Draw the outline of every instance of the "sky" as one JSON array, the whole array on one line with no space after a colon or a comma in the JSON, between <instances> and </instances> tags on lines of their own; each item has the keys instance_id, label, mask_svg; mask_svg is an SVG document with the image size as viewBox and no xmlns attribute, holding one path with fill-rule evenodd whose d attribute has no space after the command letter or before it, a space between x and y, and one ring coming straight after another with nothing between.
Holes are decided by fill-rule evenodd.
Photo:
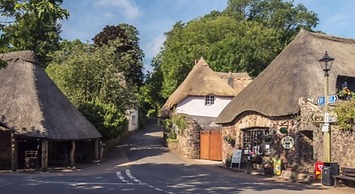
<instances>
[{"instance_id":1,"label":"sky","mask_svg":"<svg viewBox=\"0 0 355 194\"><path fill-rule=\"evenodd\" d=\"M79 39L83 42L92 42L92 38L101 31L107 25L117 25L122 23L126 23L135 26L139 32L140 44L140 48L144 51L145 55L144 63L145 65L145 71L151 71L150 62L160 50L165 38L165 33L171 30L173 25L178 21L187 22L207 14L214 10L221 11L226 8L228 0L64 0L62 7L70 11L70 17L66 20L62 20L62 32L61 34L63 39L72 40ZM355 10L355 0L294 0L294 4L302 3L308 10L317 13L319 19L319 23L315 29L332 35L355 39L355 17L352 15Z\"/></svg>"}]
</instances>

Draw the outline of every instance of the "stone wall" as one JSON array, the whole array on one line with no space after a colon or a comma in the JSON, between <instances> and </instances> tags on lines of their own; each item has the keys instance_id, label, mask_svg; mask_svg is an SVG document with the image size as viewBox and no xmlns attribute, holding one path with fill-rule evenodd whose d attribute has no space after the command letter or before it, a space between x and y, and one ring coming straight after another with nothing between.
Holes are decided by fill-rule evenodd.
<instances>
[{"instance_id":1,"label":"stone wall","mask_svg":"<svg viewBox=\"0 0 355 194\"><path fill-rule=\"evenodd\" d=\"M331 133L331 162L335 162L339 164L340 167L348 167L355 168L355 136L354 129L350 130L341 130L335 125L331 125L330 129ZM314 156L316 161L322 161L323 151L323 134L321 131L321 126L314 132Z\"/></svg>"},{"instance_id":2,"label":"stone wall","mask_svg":"<svg viewBox=\"0 0 355 194\"><path fill-rule=\"evenodd\" d=\"M186 124L187 122L186 128L181 130L177 129L177 150L185 157L193 159L199 159L200 157L200 131L201 129L199 125L192 119L187 116L186 117Z\"/></svg>"},{"instance_id":3,"label":"stone wall","mask_svg":"<svg viewBox=\"0 0 355 194\"><path fill-rule=\"evenodd\" d=\"M282 117L268 117L255 112L245 112L236 119L234 125L224 126L222 132L222 138L229 136L235 138L236 142L234 148L225 141L223 141L222 161L225 162L227 158L233 154L233 149L238 149L242 148L243 142L243 134L245 130L260 128L268 129L271 136L271 140L270 147L271 151L270 155L263 156L264 160L274 158L280 158L284 163L300 172L306 172L308 173L313 172L313 131L315 127L312 121L312 114L318 108L310 106L305 102L302 107L300 105L302 115L293 115ZM283 148L280 140L287 135L291 136L295 141L295 145L290 149ZM288 128L288 134L284 134L280 132L281 128Z\"/></svg>"},{"instance_id":4,"label":"stone wall","mask_svg":"<svg viewBox=\"0 0 355 194\"><path fill-rule=\"evenodd\" d=\"M335 162L339 164L340 167L350 167L355 168L355 138L354 129L350 130L341 130L337 127L335 123L332 123L330 128L331 136L331 162ZM323 161L323 134L321 130L322 123L316 123L311 119L308 118L303 121L302 128L307 128L313 131L313 148L314 150L313 161ZM307 118L307 115L309 116L315 113L321 113L321 109L316 109L312 103L305 100L303 100L300 104L303 110L302 114L304 115L303 118ZM334 107L330 107L331 110Z\"/></svg>"}]
</instances>

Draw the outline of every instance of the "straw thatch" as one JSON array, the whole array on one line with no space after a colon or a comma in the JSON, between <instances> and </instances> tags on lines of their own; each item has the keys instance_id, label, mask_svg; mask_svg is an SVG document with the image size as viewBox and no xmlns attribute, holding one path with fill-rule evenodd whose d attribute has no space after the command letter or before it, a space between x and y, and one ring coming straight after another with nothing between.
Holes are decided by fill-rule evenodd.
<instances>
[{"instance_id":1,"label":"straw thatch","mask_svg":"<svg viewBox=\"0 0 355 194\"><path fill-rule=\"evenodd\" d=\"M168 99L164 105L162 109L164 110L168 110L188 96L204 96L212 94L219 96L233 97L252 81L247 73L223 73L215 72L211 70L205 60L202 57L194 66L193 68L185 79L181 84L173 93ZM228 79L232 80L233 84L228 85Z\"/></svg>"},{"instance_id":2,"label":"straw thatch","mask_svg":"<svg viewBox=\"0 0 355 194\"><path fill-rule=\"evenodd\" d=\"M0 121L0 127L2 127L8 129L9 129L5 124Z\"/></svg>"},{"instance_id":3,"label":"straw thatch","mask_svg":"<svg viewBox=\"0 0 355 194\"><path fill-rule=\"evenodd\" d=\"M8 63L6 69L0 69L0 105L1 103L0 114L2 120L10 129L19 135L52 139L53 140L75 140L95 138L100 138L101 134L97 130L71 103L48 76L42 68L38 65L38 61L35 55L32 51L20 51L0 55L0 59Z\"/></svg>"},{"instance_id":4,"label":"straw thatch","mask_svg":"<svg viewBox=\"0 0 355 194\"><path fill-rule=\"evenodd\" d=\"M299 111L298 101L300 97L306 97L314 99L324 94L324 74L318 61L324 54L326 50L330 56L335 57L335 60L331 69L329 78L330 87L330 94L336 93L336 80L338 75L355 76L355 40L351 39L341 38L323 34L313 33L303 30L302 29L295 38L274 60L258 77L235 97L225 108L218 117L218 123L228 123L233 121L237 116L246 111L255 111L268 116L283 116L297 114Z\"/></svg>"}]
</instances>

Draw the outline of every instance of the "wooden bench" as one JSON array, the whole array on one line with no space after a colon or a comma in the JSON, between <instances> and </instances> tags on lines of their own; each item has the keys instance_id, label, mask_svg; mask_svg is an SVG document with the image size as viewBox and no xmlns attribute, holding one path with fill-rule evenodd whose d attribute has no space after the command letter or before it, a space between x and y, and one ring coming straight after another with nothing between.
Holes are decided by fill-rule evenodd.
<instances>
[{"instance_id":1,"label":"wooden bench","mask_svg":"<svg viewBox=\"0 0 355 194\"><path fill-rule=\"evenodd\" d=\"M335 187L339 186L340 180L344 181L347 180L355 181L355 168L341 168L341 170L340 175L338 175L334 176L335 181L335 185L334 185Z\"/></svg>"}]
</instances>

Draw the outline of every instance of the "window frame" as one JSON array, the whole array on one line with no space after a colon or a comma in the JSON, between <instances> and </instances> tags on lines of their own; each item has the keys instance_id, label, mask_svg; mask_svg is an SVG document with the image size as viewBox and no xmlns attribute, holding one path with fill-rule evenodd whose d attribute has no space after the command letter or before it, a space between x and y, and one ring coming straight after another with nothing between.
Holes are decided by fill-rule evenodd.
<instances>
[{"instance_id":1,"label":"window frame","mask_svg":"<svg viewBox=\"0 0 355 194\"><path fill-rule=\"evenodd\" d=\"M266 156L271 154L271 141L265 141L265 139L270 138L270 132L269 128L251 128L249 129L244 129L243 132L243 146L244 154L248 154L248 155L252 153L257 155Z\"/></svg>"},{"instance_id":2,"label":"window frame","mask_svg":"<svg viewBox=\"0 0 355 194\"><path fill-rule=\"evenodd\" d=\"M216 100L215 95L211 94L207 95L205 97L205 106L210 106L214 105L215 100L215 98Z\"/></svg>"}]
</instances>

